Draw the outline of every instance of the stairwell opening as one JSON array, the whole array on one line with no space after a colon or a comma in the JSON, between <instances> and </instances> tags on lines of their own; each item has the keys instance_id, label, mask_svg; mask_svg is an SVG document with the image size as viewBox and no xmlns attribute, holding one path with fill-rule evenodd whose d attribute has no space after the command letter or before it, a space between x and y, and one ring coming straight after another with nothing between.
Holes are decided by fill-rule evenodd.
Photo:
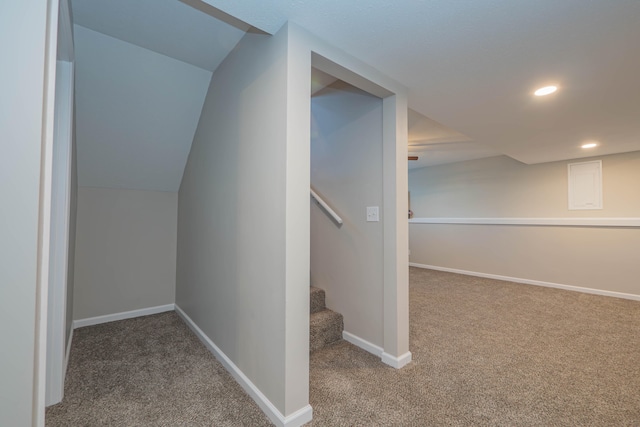
<instances>
[{"instance_id":1,"label":"stairwell opening","mask_svg":"<svg viewBox=\"0 0 640 427\"><path fill-rule=\"evenodd\" d=\"M382 99L314 67L311 74L311 105L310 174L311 187L343 220L339 225L315 199L311 199L310 220L311 290L310 353L339 341L343 337L382 348L384 340L383 307L384 290L383 269L383 222L367 217L367 209L375 209L383 215L383 104Z\"/></svg>"}]
</instances>

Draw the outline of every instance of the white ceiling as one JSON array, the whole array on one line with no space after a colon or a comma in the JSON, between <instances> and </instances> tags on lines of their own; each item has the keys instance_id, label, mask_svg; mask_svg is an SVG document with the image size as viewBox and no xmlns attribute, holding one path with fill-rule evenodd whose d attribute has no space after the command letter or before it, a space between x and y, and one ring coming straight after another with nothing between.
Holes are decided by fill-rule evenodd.
<instances>
[{"instance_id":1,"label":"white ceiling","mask_svg":"<svg viewBox=\"0 0 640 427\"><path fill-rule=\"evenodd\" d=\"M640 45L640 0L589 1L585 0L437 0L406 2L386 0L242 0L72 0L74 23L130 44L205 70L214 70L251 26L274 34L288 19L408 86L410 98L409 126L410 152L419 156L419 161L408 163L411 168L505 154L528 164L640 150L640 56L636 47ZM171 108L158 105L145 112L150 94L165 93L164 102L170 102L177 92L166 92L172 85L185 85L185 73L160 73L155 77L140 64L134 76L112 71L113 63L96 59L92 71L86 75L78 120L84 119L86 128L78 133L80 184L175 191L179 183L200 111L196 111L206 92L201 82L190 85L191 101L184 97ZM547 98L533 98L532 93L538 86L554 83L561 89ZM587 152L579 147L586 140L598 140L601 146ZM120 98L108 94L129 85L132 89ZM99 58L98 46L85 45L85 52ZM170 177L160 186L153 176ZM144 84L137 86L132 79L142 78ZM138 114L149 120L130 120ZM332 81L318 81L319 87Z\"/></svg>"},{"instance_id":2,"label":"white ceiling","mask_svg":"<svg viewBox=\"0 0 640 427\"><path fill-rule=\"evenodd\" d=\"M409 169L414 169L422 167L451 163L501 155L500 153L472 140L463 134L446 127L439 123L409 108L408 117L408 135L409 145L408 150L410 156L418 156L418 160L411 160L408 164Z\"/></svg>"},{"instance_id":3,"label":"white ceiling","mask_svg":"<svg viewBox=\"0 0 640 427\"><path fill-rule=\"evenodd\" d=\"M74 23L82 26L210 71L214 70L244 35L249 26L241 29L235 27L200 11L178 0L72 0L72 6Z\"/></svg>"},{"instance_id":4,"label":"white ceiling","mask_svg":"<svg viewBox=\"0 0 640 427\"><path fill-rule=\"evenodd\" d=\"M640 0L587 1L583 0L437 0L406 2L383 0L325 0L321 2L306 0L204 0L209 4L266 32L273 33L289 20L377 68L409 88L411 109L467 136L482 150L489 149L527 163L536 163L640 150L640 54ZM546 84L556 84L561 88L556 94L543 98L533 98L532 91ZM598 140L601 146L589 152L579 146L586 140Z\"/></svg>"}]
</instances>

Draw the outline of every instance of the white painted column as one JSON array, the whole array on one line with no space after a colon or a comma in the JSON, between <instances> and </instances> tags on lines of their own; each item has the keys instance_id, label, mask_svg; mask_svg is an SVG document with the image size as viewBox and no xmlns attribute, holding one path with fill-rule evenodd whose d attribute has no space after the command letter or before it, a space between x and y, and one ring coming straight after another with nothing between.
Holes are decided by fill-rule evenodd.
<instances>
[{"instance_id":1,"label":"white painted column","mask_svg":"<svg viewBox=\"0 0 640 427\"><path fill-rule=\"evenodd\" d=\"M408 131L407 112L407 96L402 93L383 98L383 163L384 233L384 349L382 356L383 362L396 368L401 368L411 361L411 354L409 350L409 300L408 277L408 192L407 135Z\"/></svg>"}]
</instances>

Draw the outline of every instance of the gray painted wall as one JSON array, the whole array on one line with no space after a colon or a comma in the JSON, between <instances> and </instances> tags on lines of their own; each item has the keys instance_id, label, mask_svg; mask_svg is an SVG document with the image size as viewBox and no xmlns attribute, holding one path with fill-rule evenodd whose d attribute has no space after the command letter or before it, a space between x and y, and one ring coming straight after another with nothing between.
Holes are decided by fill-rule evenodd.
<instances>
[{"instance_id":1,"label":"gray painted wall","mask_svg":"<svg viewBox=\"0 0 640 427\"><path fill-rule=\"evenodd\" d=\"M308 291L289 299L287 288L286 248L288 147L287 116L287 28L272 37L248 33L213 74L179 192L177 286L176 303L274 405L284 416L297 411L308 404L308 330L304 331L307 341L298 339L293 343L299 347L292 358L287 352L287 329L294 330L301 324L308 326ZM286 374L300 365L306 373L296 376ZM308 281L295 284L301 288L308 287ZM297 140L297 144L306 144L308 149L308 142ZM288 311L297 315L287 318Z\"/></svg>"},{"instance_id":2,"label":"gray painted wall","mask_svg":"<svg viewBox=\"0 0 640 427\"><path fill-rule=\"evenodd\" d=\"M344 315L345 330L383 348L383 222L366 222L366 206L379 206L381 221L383 216L382 171L382 100L345 83L337 82L314 95L311 104L311 185L338 213L345 221L340 229L312 200L311 213L311 283L315 286L326 290L327 307Z\"/></svg>"},{"instance_id":3,"label":"gray painted wall","mask_svg":"<svg viewBox=\"0 0 640 427\"><path fill-rule=\"evenodd\" d=\"M413 170L409 172L411 197L411 207L416 217L621 217L640 217L640 199L637 195L636 184L640 176L640 151L631 153L533 165L527 165L505 156L494 157ZM603 180L604 210L568 211L567 163L603 160Z\"/></svg>"},{"instance_id":4,"label":"gray painted wall","mask_svg":"<svg viewBox=\"0 0 640 427\"><path fill-rule=\"evenodd\" d=\"M175 283L177 209L177 193L81 187L78 191L77 208L77 225L73 314L75 320L174 303Z\"/></svg>"},{"instance_id":5,"label":"gray painted wall","mask_svg":"<svg viewBox=\"0 0 640 427\"><path fill-rule=\"evenodd\" d=\"M637 279L640 269L636 260L640 241L640 228L628 228L561 227L434 224L410 224L410 261L416 263L608 291L640 295L640 286ZM569 211L567 200L567 161L532 165L526 165L504 156L412 170L409 174L409 186L411 194L411 207L417 217L442 217L459 218L488 217L563 218L570 217L591 218L640 217L640 200L636 186L640 179L640 152L593 158L602 160L604 210Z\"/></svg>"},{"instance_id":6,"label":"gray painted wall","mask_svg":"<svg viewBox=\"0 0 640 427\"><path fill-rule=\"evenodd\" d=\"M38 256L38 229L41 153L43 130L43 107L47 2L27 0L19 2L3 2L0 6L0 48L3 53L3 64L0 68L0 142L2 155L0 159L0 199L2 203L0 226L0 346L0 426L28 427L33 423L34 384L36 348L36 324ZM44 381L44 374L39 377Z\"/></svg>"}]
</instances>

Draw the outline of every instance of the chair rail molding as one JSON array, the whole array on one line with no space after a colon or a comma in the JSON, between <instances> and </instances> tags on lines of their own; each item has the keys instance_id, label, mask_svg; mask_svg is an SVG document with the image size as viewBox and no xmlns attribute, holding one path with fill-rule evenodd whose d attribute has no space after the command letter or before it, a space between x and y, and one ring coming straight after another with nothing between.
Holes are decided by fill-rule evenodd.
<instances>
[{"instance_id":1,"label":"chair rail molding","mask_svg":"<svg viewBox=\"0 0 640 427\"><path fill-rule=\"evenodd\" d=\"M509 225L532 226L582 227L640 227L640 218L634 217L592 218L564 218L560 217L554 218L437 218L414 218L409 220L409 224L457 224L480 225Z\"/></svg>"}]
</instances>

